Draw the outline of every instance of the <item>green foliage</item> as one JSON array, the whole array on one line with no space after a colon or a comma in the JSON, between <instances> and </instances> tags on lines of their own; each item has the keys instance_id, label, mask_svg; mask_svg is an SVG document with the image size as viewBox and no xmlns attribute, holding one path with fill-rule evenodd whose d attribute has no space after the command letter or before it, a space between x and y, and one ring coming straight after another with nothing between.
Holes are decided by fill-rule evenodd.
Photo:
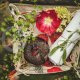
<instances>
[{"instance_id":1,"label":"green foliage","mask_svg":"<svg viewBox=\"0 0 80 80\"><path fill-rule=\"evenodd\" d=\"M30 23L31 23L31 24L35 22L35 18L37 13L34 9L31 13L27 14L24 15L27 20L27 24Z\"/></svg>"},{"instance_id":2,"label":"green foliage","mask_svg":"<svg viewBox=\"0 0 80 80\"><path fill-rule=\"evenodd\" d=\"M0 32L5 32L5 34L8 29L9 26L10 28L13 24L14 22L14 18L13 20L12 16L7 16L9 17L6 17L3 21L0 26ZM7 34L8 34L8 33L7 32Z\"/></svg>"},{"instance_id":3,"label":"green foliage","mask_svg":"<svg viewBox=\"0 0 80 80\"><path fill-rule=\"evenodd\" d=\"M58 47L55 47L51 50L50 55L51 56L55 53L58 48L60 48L60 46L56 46Z\"/></svg>"},{"instance_id":4,"label":"green foliage","mask_svg":"<svg viewBox=\"0 0 80 80\"><path fill-rule=\"evenodd\" d=\"M14 69L13 62L12 61L13 57L12 56L14 55L8 52L4 49L3 49L1 53L0 51L0 80L9 80L8 77L9 72Z\"/></svg>"},{"instance_id":5,"label":"green foliage","mask_svg":"<svg viewBox=\"0 0 80 80\"><path fill-rule=\"evenodd\" d=\"M23 19L21 19L17 21L18 26L22 26L24 22Z\"/></svg>"},{"instance_id":6,"label":"green foliage","mask_svg":"<svg viewBox=\"0 0 80 80\"><path fill-rule=\"evenodd\" d=\"M64 48L62 57L64 64L66 60L66 49L65 50Z\"/></svg>"},{"instance_id":7,"label":"green foliage","mask_svg":"<svg viewBox=\"0 0 80 80\"><path fill-rule=\"evenodd\" d=\"M26 36L25 38L22 34L24 33L22 32L28 32L31 30L29 28L32 23L32 26L35 22L36 11L34 9L32 12L28 14L24 14L23 16L25 17L25 20L21 18L17 21L15 21L13 16L10 15L10 16L5 17L3 21L0 26L0 31L1 33L5 33L7 35L4 37L8 37L12 38L13 41L19 41L22 45L22 43L26 42L24 43L28 42L32 42L30 41L35 40L35 37L33 37L32 33L26 35ZM11 66L14 60L14 62L16 62L20 59L24 49L21 44L20 47L19 45L20 48L18 53L19 53L15 59L12 59L16 56L12 54L14 53L8 54L10 52L8 52L4 50L2 49L4 49L3 44L2 46L3 40L2 42L0 37L1 44L0 45L0 57L2 55L3 56L1 61L1 58L0 61L0 76L1 76L0 80L8 80L8 77L7 76L11 70L12 70L13 66ZM4 65L5 69L3 67ZM16 27L17 26L19 27Z\"/></svg>"}]
</instances>

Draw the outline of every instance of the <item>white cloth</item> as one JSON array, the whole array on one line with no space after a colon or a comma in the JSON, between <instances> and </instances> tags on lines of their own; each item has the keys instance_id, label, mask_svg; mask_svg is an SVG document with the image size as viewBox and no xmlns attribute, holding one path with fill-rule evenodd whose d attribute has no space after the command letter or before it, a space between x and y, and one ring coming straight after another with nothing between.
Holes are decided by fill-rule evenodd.
<instances>
[{"instance_id":1,"label":"white cloth","mask_svg":"<svg viewBox=\"0 0 80 80\"><path fill-rule=\"evenodd\" d=\"M73 18L64 31L60 37L56 40L54 44L52 44L51 48L50 46L50 51L52 51L52 49L64 42L66 40L67 40L70 35L77 30L79 30L80 28L80 10L78 10L75 14ZM62 51L59 47L58 51L57 49L56 52L55 51L53 55L48 55L49 58L51 62L55 64L56 65L62 65L63 63L62 57L63 53L63 49ZM66 53L66 58L67 58L75 45L74 43L71 43L67 42L66 51L67 55ZM73 34L72 37L68 40L74 42L75 40L75 43L77 43L79 38L80 38L80 36L77 32ZM69 32L70 31L72 32Z\"/></svg>"}]
</instances>

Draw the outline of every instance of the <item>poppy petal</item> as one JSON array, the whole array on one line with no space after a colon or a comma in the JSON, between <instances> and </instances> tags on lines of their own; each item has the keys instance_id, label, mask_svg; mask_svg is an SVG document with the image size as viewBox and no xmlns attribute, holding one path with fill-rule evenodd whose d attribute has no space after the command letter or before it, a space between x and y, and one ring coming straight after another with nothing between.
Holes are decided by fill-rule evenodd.
<instances>
[{"instance_id":1,"label":"poppy petal","mask_svg":"<svg viewBox=\"0 0 80 80\"><path fill-rule=\"evenodd\" d=\"M49 36L56 32L57 28L60 26L61 20L62 19L58 18L57 13L56 14L55 10L49 10L47 11L43 11L38 14L36 18L36 26L38 29L40 31L45 34L49 35Z\"/></svg>"}]
</instances>

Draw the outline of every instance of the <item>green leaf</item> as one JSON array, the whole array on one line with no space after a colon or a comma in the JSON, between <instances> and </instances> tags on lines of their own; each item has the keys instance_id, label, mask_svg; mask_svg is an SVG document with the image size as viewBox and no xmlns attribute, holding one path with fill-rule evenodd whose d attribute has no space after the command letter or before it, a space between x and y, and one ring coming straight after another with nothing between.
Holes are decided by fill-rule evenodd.
<instances>
[{"instance_id":1,"label":"green leaf","mask_svg":"<svg viewBox=\"0 0 80 80\"><path fill-rule=\"evenodd\" d=\"M17 24L20 26L25 22L21 19L17 21Z\"/></svg>"},{"instance_id":2,"label":"green leaf","mask_svg":"<svg viewBox=\"0 0 80 80\"><path fill-rule=\"evenodd\" d=\"M40 10L42 10L44 8L41 6L36 7Z\"/></svg>"},{"instance_id":3,"label":"green leaf","mask_svg":"<svg viewBox=\"0 0 80 80\"><path fill-rule=\"evenodd\" d=\"M34 17L33 19L32 17L30 20L31 23L34 23L35 21Z\"/></svg>"},{"instance_id":4,"label":"green leaf","mask_svg":"<svg viewBox=\"0 0 80 80\"><path fill-rule=\"evenodd\" d=\"M37 14L35 10L34 9L31 13L32 15L36 15Z\"/></svg>"},{"instance_id":5,"label":"green leaf","mask_svg":"<svg viewBox=\"0 0 80 80\"><path fill-rule=\"evenodd\" d=\"M56 46L58 47L53 48L49 55L49 56L53 55L56 51L56 50L60 48L60 46Z\"/></svg>"},{"instance_id":6,"label":"green leaf","mask_svg":"<svg viewBox=\"0 0 80 80\"><path fill-rule=\"evenodd\" d=\"M31 22L26 21L28 22L25 22L25 26L28 27L29 27L30 23Z\"/></svg>"},{"instance_id":7,"label":"green leaf","mask_svg":"<svg viewBox=\"0 0 80 80\"><path fill-rule=\"evenodd\" d=\"M1 25L3 26L6 26L6 23L4 22L3 21Z\"/></svg>"},{"instance_id":8,"label":"green leaf","mask_svg":"<svg viewBox=\"0 0 80 80\"><path fill-rule=\"evenodd\" d=\"M12 32L16 32L18 30L16 28L12 28Z\"/></svg>"},{"instance_id":9,"label":"green leaf","mask_svg":"<svg viewBox=\"0 0 80 80\"><path fill-rule=\"evenodd\" d=\"M26 31L26 27L23 27L22 30L24 33Z\"/></svg>"},{"instance_id":10,"label":"green leaf","mask_svg":"<svg viewBox=\"0 0 80 80\"><path fill-rule=\"evenodd\" d=\"M28 19L31 19L32 17L32 15L31 14L27 14L24 16Z\"/></svg>"},{"instance_id":11,"label":"green leaf","mask_svg":"<svg viewBox=\"0 0 80 80\"><path fill-rule=\"evenodd\" d=\"M73 31L67 30L67 32L71 32Z\"/></svg>"},{"instance_id":12,"label":"green leaf","mask_svg":"<svg viewBox=\"0 0 80 80\"><path fill-rule=\"evenodd\" d=\"M9 36L11 35L10 32L6 32L6 35Z\"/></svg>"},{"instance_id":13,"label":"green leaf","mask_svg":"<svg viewBox=\"0 0 80 80\"><path fill-rule=\"evenodd\" d=\"M66 60L66 49L64 49L62 57L64 63Z\"/></svg>"},{"instance_id":14,"label":"green leaf","mask_svg":"<svg viewBox=\"0 0 80 80\"><path fill-rule=\"evenodd\" d=\"M35 41L36 38L34 37L32 37L32 41Z\"/></svg>"},{"instance_id":15,"label":"green leaf","mask_svg":"<svg viewBox=\"0 0 80 80\"><path fill-rule=\"evenodd\" d=\"M4 28L2 26L0 30L3 32L5 32L7 30Z\"/></svg>"},{"instance_id":16,"label":"green leaf","mask_svg":"<svg viewBox=\"0 0 80 80\"><path fill-rule=\"evenodd\" d=\"M68 41L67 39L66 42L65 40L62 44L58 45L62 48L64 48L66 45Z\"/></svg>"},{"instance_id":17,"label":"green leaf","mask_svg":"<svg viewBox=\"0 0 80 80\"><path fill-rule=\"evenodd\" d=\"M73 32L68 38L68 41L72 36L72 35L76 33L78 31Z\"/></svg>"}]
</instances>

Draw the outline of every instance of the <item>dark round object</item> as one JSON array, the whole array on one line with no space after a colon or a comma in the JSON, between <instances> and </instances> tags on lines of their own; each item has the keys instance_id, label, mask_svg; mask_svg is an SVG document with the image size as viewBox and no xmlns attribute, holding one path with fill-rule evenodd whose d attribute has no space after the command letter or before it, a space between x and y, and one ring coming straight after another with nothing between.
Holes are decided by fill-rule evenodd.
<instances>
[{"instance_id":1,"label":"dark round object","mask_svg":"<svg viewBox=\"0 0 80 80\"><path fill-rule=\"evenodd\" d=\"M49 52L49 46L46 41L42 40L44 39L36 38L36 40L26 44L24 51L24 56L25 60L26 60L31 63L35 65L40 65L44 63L45 63L46 59L47 61L47 56Z\"/></svg>"}]
</instances>

